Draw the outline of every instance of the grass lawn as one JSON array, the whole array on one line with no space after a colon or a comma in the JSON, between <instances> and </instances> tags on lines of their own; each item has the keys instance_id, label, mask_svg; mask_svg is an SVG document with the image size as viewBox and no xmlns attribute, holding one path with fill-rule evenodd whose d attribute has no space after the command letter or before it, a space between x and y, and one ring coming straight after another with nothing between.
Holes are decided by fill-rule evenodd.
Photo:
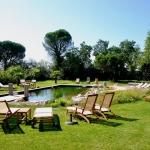
<instances>
[{"instance_id":1,"label":"grass lawn","mask_svg":"<svg viewBox=\"0 0 150 150\"><path fill-rule=\"evenodd\" d=\"M90 125L83 119L76 118L79 124L75 125L66 125L65 122L70 119L70 115L66 115L65 107L54 108L53 110L55 123L55 127L52 126L52 124L43 124L43 126L36 124L34 130L31 126L31 120L29 120L27 124L22 123L18 126L12 122L16 119L10 120L10 129L3 128L0 124L0 150L62 150L107 150L111 149L112 150L148 150L150 146L150 140L149 142L150 134L150 128L149 124L150 120L150 103L143 100L138 101L130 103L118 104L113 104L111 108L114 113L117 114L117 118L110 115L108 116L108 120L105 120L100 116L101 121L97 121L94 117L90 117L91 123ZM37 81L36 86L42 87L54 85L54 80L49 80L47 81ZM75 81L63 80L58 80L58 84L75 84ZM43 106L28 106L24 105L23 107L30 107L32 111L32 117L35 108ZM0 94L7 93L9 91L0 89ZM16 91L24 90L22 87L18 86ZM113 85L113 82L107 82L108 85ZM80 84L85 84L85 81L81 81ZM11 107L21 107L12 105ZM122 83L118 83L121 85L126 85ZM103 81L100 81L99 84L103 83ZM94 85L94 81L90 83Z\"/></svg>"},{"instance_id":2,"label":"grass lawn","mask_svg":"<svg viewBox=\"0 0 150 150\"><path fill-rule=\"evenodd\" d=\"M118 104L113 104L111 108L112 108L113 112L117 114L116 118L112 116L108 116L108 120L104 120L101 116L101 121L97 121L95 118L91 117L91 124L89 124L82 119L76 118L78 125L66 125L65 122L69 119L69 115L65 115L66 111L64 107L56 108L53 110L55 121L56 126L52 128L51 124L40 126L36 123L34 130L31 126L31 120L27 124L23 123L13 128L13 124L11 127L12 130L3 129L0 125L0 150L97 150L148 150L150 146L150 140L149 142L150 134L150 103L144 101L139 101L134 103ZM32 112L32 116L36 107L41 107L39 106L30 106ZM21 106L24 107L30 107L28 106Z\"/></svg>"}]
</instances>

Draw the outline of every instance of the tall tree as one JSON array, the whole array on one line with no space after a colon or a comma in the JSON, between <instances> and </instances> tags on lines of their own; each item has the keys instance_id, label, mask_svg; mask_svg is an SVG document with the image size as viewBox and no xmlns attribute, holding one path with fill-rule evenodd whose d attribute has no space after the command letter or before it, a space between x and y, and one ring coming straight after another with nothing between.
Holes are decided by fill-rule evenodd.
<instances>
[{"instance_id":1,"label":"tall tree","mask_svg":"<svg viewBox=\"0 0 150 150\"><path fill-rule=\"evenodd\" d=\"M144 63L149 64L150 64L150 31L148 31L147 36L145 41L144 54L143 52L144 59Z\"/></svg>"},{"instance_id":2,"label":"tall tree","mask_svg":"<svg viewBox=\"0 0 150 150\"><path fill-rule=\"evenodd\" d=\"M93 52L94 50L93 55L94 56L96 56L103 53L103 54L107 54L108 53L108 49L109 41L105 41L100 39L97 43L97 44L93 46Z\"/></svg>"},{"instance_id":3,"label":"tall tree","mask_svg":"<svg viewBox=\"0 0 150 150\"><path fill-rule=\"evenodd\" d=\"M64 78L74 79L78 77L80 77L81 78L86 76L86 73L91 65L91 59L90 59L92 47L90 45L86 45L85 42L83 42L80 44L80 48L74 47L67 53L66 52L64 63L63 61L63 65L62 69L63 71L63 75L66 77ZM71 73L71 77L70 75Z\"/></svg>"},{"instance_id":4,"label":"tall tree","mask_svg":"<svg viewBox=\"0 0 150 150\"><path fill-rule=\"evenodd\" d=\"M4 42L0 42L0 59L1 65L3 65L5 71L9 66L10 66L19 64L25 56L25 51L26 51L25 47L20 44L14 42L8 41L2 41Z\"/></svg>"},{"instance_id":5,"label":"tall tree","mask_svg":"<svg viewBox=\"0 0 150 150\"><path fill-rule=\"evenodd\" d=\"M125 59L126 65L127 70L133 73L136 71L139 66L138 62L140 54L140 49L138 45L134 45L137 43L135 41L131 41L125 40L126 41L122 41L119 46L120 46L120 47L122 51L124 61Z\"/></svg>"},{"instance_id":6,"label":"tall tree","mask_svg":"<svg viewBox=\"0 0 150 150\"><path fill-rule=\"evenodd\" d=\"M141 70L143 78L143 79L150 80L150 31L148 31L147 36L145 41L145 45L144 49L142 62L141 65Z\"/></svg>"},{"instance_id":7,"label":"tall tree","mask_svg":"<svg viewBox=\"0 0 150 150\"><path fill-rule=\"evenodd\" d=\"M44 42L43 45L45 49L48 53L50 57L52 57L54 63L56 68L55 69L59 70L61 66L62 61L63 63L63 58L65 54L73 44L72 39L72 38L69 32L63 29L60 29L54 32L50 32L45 35L44 40L45 44Z\"/></svg>"},{"instance_id":8,"label":"tall tree","mask_svg":"<svg viewBox=\"0 0 150 150\"><path fill-rule=\"evenodd\" d=\"M107 74L108 78L112 80L116 81L124 74L125 70L124 65L125 67L124 63L124 59L123 61L122 56L121 49L118 47L112 46L114 47L112 47L108 49L108 53L106 54L103 53L98 55L97 57L96 55L96 58L94 62L94 67L98 69L103 73Z\"/></svg>"}]
</instances>

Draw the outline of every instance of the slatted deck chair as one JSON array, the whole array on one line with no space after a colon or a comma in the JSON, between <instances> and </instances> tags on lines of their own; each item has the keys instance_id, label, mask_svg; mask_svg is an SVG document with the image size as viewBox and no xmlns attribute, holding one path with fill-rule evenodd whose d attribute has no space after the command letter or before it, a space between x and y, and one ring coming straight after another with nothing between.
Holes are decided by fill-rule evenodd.
<instances>
[{"instance_id":1,"label":"slatted deck chair","mask_svg":"<svg viewBox=\"0 0 150 150\"><path fill-rule=\"evenodd\" d=\"M149 83L145 83L139 88L145 88L148 84Z\"/></svg>"},{"instance_id":2,"label":"slatted deck chair","mask_svg":"<svg viewBox=\"0 0 150 150\"><path fill-rule=\"evenodd\" d=\"M83 118L89 123L90 123L89 119L85 116L92 115L93 115L98 119L96 120L100 120L98 116L94 113L94 108L96 101L98 97L98 94L91 94L93 95L88 95L85 101L84 106L83 108L76 106L72 107L68 107L66 108L67 110L66 114L71 113L75 114L74 115L75 118L77 115Z\"/></svg>"},{"instance_id":3,"label":"slatted deck chair","mask_svg":"<svg viewBox=\"0 0 150 150\"><path fill-rule=\"evenodd\" d=\"M6 100L2 101L0 101L0 124L6 124L7 127L9 127L8 120L13 116L18 113L16 112L21 108L10 108ZM18 123L18 117L16 118L17 120Z\"/></svg>"},{"instance_id":4,"label":"slatted deck chair","mask_svg":"<svg viewBox=\"0 0 150 150\"><path fill-rule=\"evenodd\" d=\"M90 77L87 77L86 83L89 84L90 82Z\"/></svg>"},{"instance_id":5,"label":"slatted deck chair","mask_svg":"<svg viewBox=\"0 0 150 150\"><path fill-rule=\"evenodd\" d=\"M98 78L95 78L95 84L99 85L98 84Z\"/></svg>"},{"instance_id":6,"label":"slatted deck chair","mask_svg":"<svg viewBox=\"0 0 150 150\"><path fill-rule=\"evenodd\" d=\"M20 79L20 86L24 87L25 83L26 85L25 79Z\"/></svg>"},{"instance_id":7,"label":"slatted deck chair","mask_svg":"<svg viewBox=\"0 0 150 150\"><path fill-rule=\"evenodd\" d=\"M139 88L143 85L144 85L144 83L140 83L136 86L134 87Z\"/></svg>"},{"instance_id":8,"label":"slatted deck chair","mask_svg":"<svg viewBox=\"0 0 150 150\"><path fill-rule=\"evenodd\" d=\"M78 83L80 83L80 78L76 78L76 83L80 84Z\"/></svg>"},{"instance_id":9,"label":"slatted deck chair","mask_svg":"<svg viewBox=\"0 0 150 150\"><path fill-rule=\"evenodd\" d=\"M106 115L103 113L107 112L111 112L114 116L116 116L111 110L110 108L112 103L112 102L115 92L108 92L110 93L105 93L103 97L102 101L100 105L99 104L95 104L95 110L100 114L106 119L107 119Z\"/></svg>"},{"instance_id":10,"label":"slatted deck chair","mask_svg":"<svg viewBox=\"0 0 150 150\"><path fill-rule=\"evenodd\" d=\"M35 88L36 86L36 80L34 79L32 80L31 81L30 86L31 88Z\"/></svg>"},{"instance_id":11,"label":"slatted deck chair","mask_svg":"<svg viewBox=\"0 0 150 150\"><path fill-rule=\"evenodd\" d=\"M35 109L32 121L32 128L34 128L34 125L37 123L41 123L39 124L46 123L51 123L49 122L53 123L53 127L54 125L54 120L53 116L52 107L44 107L42 108L37 108Z\"/></svg>"},{"instance_id":12,"label":"slatted deck chair","mask_svg":"<svg viewBox=\"0 0 150 150\"><path fill-rule=\"evenodd\" d=\"M148 84L143 88L148 89L150 86L150 84Z\"/></svg>"},{"instance_id":13,"label":"slatted deck chair","mask_svg":"<svg viewBox=\"0 0 150 150\"><path fill-rule=\"evenodd\" d=\"M9 85L3 85L1 82L0 84L0 88L9 88ZM14 89L17 87L13 86L13 90Z\"/></svg>"}]
</instances>

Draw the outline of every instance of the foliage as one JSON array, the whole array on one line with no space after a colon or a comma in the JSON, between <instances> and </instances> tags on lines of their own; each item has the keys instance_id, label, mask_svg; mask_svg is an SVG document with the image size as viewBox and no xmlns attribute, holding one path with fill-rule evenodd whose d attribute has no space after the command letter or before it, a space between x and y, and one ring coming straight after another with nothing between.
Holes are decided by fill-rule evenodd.
<instances>
[{"instance_id":1,"label":"foliage","mask_svg":"<svg viewBox=\"0 0 150 150\"><path fill-rule=\"evenodd\" d=\"M107 54L108 49L109 41L104 41L100 39L96 44L96 45L93 46L93 56L97 56L101 54Z\"/></svg>"},{"instance_id":2,"label":"foliage","mask_svg":"<svg viewBox=\"0 0 150 150\"><path fill-rule=\"evenodd\" d=\"M58 103L59 101L59 106L61 106L65 107L67 103L66 99L62 98L59 98Z\"/></svg>"},{"instance_id":3,"label":"foliage","mask_svg":"<svg viewBox=\"0 0 150 150\"><path fill-rule=\"evenodd\" d=\"M50 77L54 78L55 82L56 84L57 82L58 77L61 75L61 72L57 70L53 71L50 75Z\"/></svg>"},{"instance_id":4,"label":"foliage","mask_svg":"<svg viewBox=\"0 0 150 150\"><path fill-rule=\"evenodd\" d=\"M11 82L17 83L18 86L20 82L20 79L25 77L25 75L24 71L22 67L18 65L19 66L13 66L9 67L6 71L7 76Z\"/></svg>"},{"instance_id":5,"label":"foliage","mask_svg":"<svg viewBox=\"0 0 150 150\"><path fill-rule=\"evenodd\" d=\"M48 53L51 58L52 56L52 60L54 63L56 68L54 69L60 69L61 65L62 61L63 63L63 58L65 54L68 50L73 44L72 42L72 38L68 31L67 31L63 29L60 29L54 32L50 32L45 35L44 40L45 44L44 42L43 45L45 49Z\"/></svg>"},{"instance_id":6,"label":"foliage","mask_svg":"<svg viewBox=\"0 0 150 150\"><path fill-rule=\"evenodd\" d=\"M122 58L122 56L121 49L117 47L113 47L115 46L111 47L108 51L107 49L107 54L101 54L95 57L97 58L95 59L94 64L95 68L99 69L100 71L109 75L109 79L116 81L118 81L118 79L120 79L122 75L125 71L125 63Z\"/></svg>"},{"instance_id":7,"label":"foliage","mask_svg":"<svg viewBox=\"0 0 150 150\"><path fill-rule=\"evenodd\" d=\"M5 70L9 67L13 65L17 65L20 64L20 63L25 56L25 51L26 51L25 47L20 44L14 42L8 41L2 41L4 42L0 42L0 61L3 66L4 66L4 70Z\"/></svg>"},{"instance_id":8,"label":"foliage","mask_svg":"<svg viewBox=\"0 0 150 150\"><path fill-rule=\"evenodd\" d=\"M74 47L71 48L69 52L66 53L65 58L63 62L62 68L61 69L65 78L70 79L75 79L76 77L85 78L90 75L88 71L88 69L89 71L92 65L91 55L92 47L89 45L85 44L85 42L83 42L80 44L80 48ZM70 75L71 73L71 77Z\"/></svg>"},{"instance_id":9,"label":"foliage","mask_svg":"<svg viewBox=\"0 0 150 150\"><path fill-rule=\"evenodd\" d=\"M145 46L144 51L145 49L143 56L144 54L144 61L146 64L150 64L150 31L148 31L147 36L145 42Z\"/></svg>"},{"instance_id":10,"label":"foliage","mask_svg":"<svg viewBox=\"0 0 150 150\"><path fill-rule=\"evenodd\" d=\"M139 89L133 89L135 90L130 90L120 91L116 91L115 94L113 101L113 103L120 103L118 104L122 103L120 104L125 103L135 102L143 99L145 95L146 91Z\"/></svg>"},{"instance_id":11,"label":"foliage","mask_svg":"<svg viewBox=\"0 0 150 150\"><path fill-rule=\"evenodd\" d=\"M143 59L141 61L141 68L142 76L144 80L150 80L150 30L147 34L147 37L145 41L145 46L144 50L145 50L143 53Z\"/></svg>"},{"instance_id":12,"label":"foliage","mask_svg":"<svg viewBox=\"0 0 150 150\"><path fill-rule=\"evenodd\" d=\"M32 68L30 69L26 69L26 78L33 79L34 79L40 75L40 70L36 68Z\"/></svg>"},{"instance_id":13,"label":"foliage","mask_svg":"<svg viewBox=\"0 0 150 150\"><path fill-rule=\"evenodd\" d=\"M49 76L51 69L52 64L50 62L43 60L42 60L38 62L37 62L32 59L28 60L24 60L21 65L24 69L25 71L26 69L27 77L29 76L29 78L36 78L38 80L45 80L50 78Z\"/></svg>"},{"instance_id":14,"label":"foliage","mask_svg":"<svg viewBox=\"0 0 150 150\"><path fill-rule=\"evenodd\" d=\"M7 73L6 71L0 71L0 82L3 84L8 84L9 81L14 82L12 81L8 78Z\"/></svg>"},{"instance_id":15,"label":"foliage","mask_svg":"<svg viewBox=\"0 0 150 150\"><path fill-rule=\"evenodd\" d=\"M103 73L107 74L109 79L116 81L121 79L125 79L129 77L132 74L133 77L135 78L140 65L139 64L140 59L141 55L140 48L138 47L139 46L134 44L137 42L131 41L126 40L122 42L121 42L119 47L113 46L109 48L108 47L108 43L109 42L100 40L94 47L94 51L93 55L96 56L94 63L94 67L98 69Z\"/></svg>"}]
</instances>

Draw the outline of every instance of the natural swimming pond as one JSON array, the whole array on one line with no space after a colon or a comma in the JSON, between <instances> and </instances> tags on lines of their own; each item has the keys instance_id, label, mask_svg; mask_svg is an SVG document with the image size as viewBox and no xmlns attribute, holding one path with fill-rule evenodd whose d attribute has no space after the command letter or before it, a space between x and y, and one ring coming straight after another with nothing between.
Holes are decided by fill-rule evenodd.
<instances>
[{"instance_id":1,"label":"natural swimming pond","mask_svg":"<svg viewBox=\"0 0 150 150\"><path fill-rule=\"evenodd\" d=\"M29 101L33 102L31 101L39 101L48 100L61 97L64 97L68 95L77 95L78 93L86 91L88 89L85 87L71 87L61 86L63 87L59 86L61 87L57 87L45 89L38 90L33 92L29 92L29 99L28 97Z\"/></svg>"}]
</instances>

